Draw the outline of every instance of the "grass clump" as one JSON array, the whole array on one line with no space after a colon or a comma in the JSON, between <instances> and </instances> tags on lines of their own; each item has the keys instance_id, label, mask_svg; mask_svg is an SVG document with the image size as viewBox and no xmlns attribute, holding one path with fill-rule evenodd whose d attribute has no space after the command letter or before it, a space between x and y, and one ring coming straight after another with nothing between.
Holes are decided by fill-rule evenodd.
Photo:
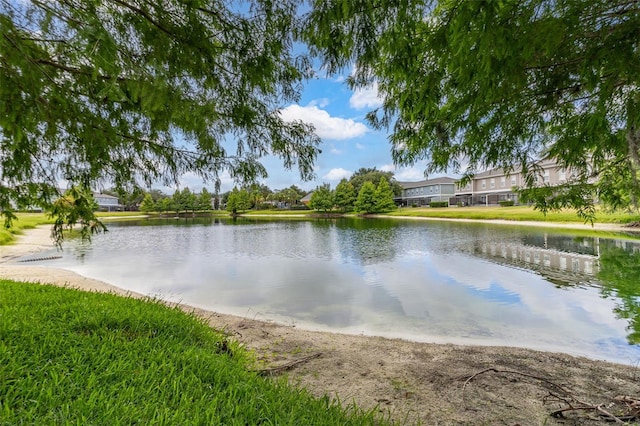
<instances>
[{"instance_id":1,"label":"grass clump","mask_svg":"<svg viewBox=\"0 0 640 426\"><path fill-rule=\"evenodd\" d=\"M249 371L250 358L242 348L225 340L225 336L212 329L201 319L158 302L52 286L0 280L0 424L91 424L98 425L143 424L166 425L202 425L381 424L373 414L346 409L326 398L314 398L304 390L291 387L283 381L271 381Z\"/></svg>"}]
</instances>

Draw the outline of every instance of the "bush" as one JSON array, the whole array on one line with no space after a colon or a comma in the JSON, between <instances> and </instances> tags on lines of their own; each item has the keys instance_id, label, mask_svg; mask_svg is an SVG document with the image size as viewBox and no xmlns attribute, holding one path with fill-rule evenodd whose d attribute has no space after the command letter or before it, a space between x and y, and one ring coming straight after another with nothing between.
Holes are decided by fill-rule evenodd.
<instances>
[{"instance_id":1,"label":"bush","mask_svg":"<svg viewBox=\"0 0 640 426\"><path fill-rule=\"evenodd\" d=\"M514 200L500 200L499 203L500 206L503 207L514 206Z\"/></svg>"},{"instance_id":2,"label":"bush","mask_svg":"<svg viewBox=\"0 0 640 426\"><path fill-rule=\"evenodd\" d=\"M310 210L309 207L303 204L299 204L301 205L293 205L288 209L291 210Z\"/></svg>"},{"instance_id":3,"label":"bush","mask_svg":"<svg viewBox=\"0 0 640 426\"><path fill-rule=\"evenodd\" d=\"M433 208L448 207L449 205L448 201L433 201L431 202L430 203L430 207Z\"/></svg>"},{"instance_id":4,"label":"bush","mask_svg":"<svg viewBox=\"0 0 640 426\"><path fill-rule=\"evenodd\" d=\"M271 210L277 208L271 203L259 203L256 207L257 210Z\"/></svg>"}]
</instances>

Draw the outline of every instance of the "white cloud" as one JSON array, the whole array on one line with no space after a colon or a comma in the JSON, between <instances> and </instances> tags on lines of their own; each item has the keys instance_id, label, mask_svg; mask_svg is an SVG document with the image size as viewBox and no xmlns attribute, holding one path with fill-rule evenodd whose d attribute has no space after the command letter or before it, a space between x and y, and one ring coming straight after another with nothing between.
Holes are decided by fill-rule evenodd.
<instances>
[{"instance_id":1,"label":"white cloud","mask_svg":"<svg viewBox=\"0 0 640 426\"><path fill-rule=\"evenodd\" d=\"M409 168L404 168L397 170L394 176L396 180L401 181L419 181L425 179L424 172L423 170L413 167Z\"/></svg>"},{"instance_id":2,"label":"white cloud","mask_svg":"<svg viewBox=\"0 0 640 426\"><path fill-rule=\"evenodd\" d=\"M330 152L331 154L340 155L342 154L342 151L334 147L333 146L330 150Z\"/></svg>"},{"instance_id":3,"label":"white cloud","mask_svg":"<svg viewBox=\"0 0 640 426\"><path fill-rule=\"evenodd\" d=\"M364 150L365 148L365 146L363 144L357 143L356 142L355 147L359 150Z\"/></svg>"},{"instance_id":4,"label":"white cloud","mask_svg":"<svg viewBox=\"0 0 640 426\"><path fill-rule=\"evenodd\" d=\"M349 100L349 103L351 107L358 110L366 108L376 108L382 105L382 100L379 95L377 82L372 84L372 85L365 88L358 88L353 94Z\"/></svg>"},{"instance_id":5,"label":"white cloud","mask_svg":"<svg viewBox=\"0 0 640 426\"><path fill-rule=\"evenodd\" d=\"M317 135L324 139L340 140L353 138L361 136L370 131L364 124L357 122L352 119L345 119L337 117L332 117L327 111L323 110L316 106L311 104L304 107L294 104L280 110L282 118L286 121L302 120L304 122L312 124L315 128Z\"/></svg>"},{"instance_id":6,"label":"white cloud","mask_svg":"<svg viewBox=\"0 0 640 426\"><path fill-rule=\"evenodd\" d=\"M335 168L330 170L327 174L323 176L323 180L324 179L331 181L339 181L344 178L349 178L353 173L353 172L346 170L342 168Z\"/></svg>"},{"instance_id":7,"label":"white cloud","mask_svg":"<svg viewBox=\"0 0 640 426\"><path fill-rule=\"evenodd\" d=\"M387 172L395 172L396 169L394 164L386 164L380 167L381 172L382 171Z\"/></svg>"},{"instance_id":8,"label":"white cloud","mask_svg":"<svg viewBox=\"0 0 640 426\"><path fill-rule=\"evenodd\" d=\"M328 98L321 98L313 100L307 105L310 106L318 106L319 108L323 108L327 106L330 102Z\"/></svg>"}]
</instances>

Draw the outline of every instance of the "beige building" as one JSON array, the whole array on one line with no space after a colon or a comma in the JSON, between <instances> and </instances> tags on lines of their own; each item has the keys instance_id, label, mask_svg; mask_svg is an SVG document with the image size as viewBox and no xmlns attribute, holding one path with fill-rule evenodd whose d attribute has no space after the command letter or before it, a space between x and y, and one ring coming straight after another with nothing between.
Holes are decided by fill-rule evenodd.
<instances>
[{"instance_id":1,"label":"beige building","mask_svg":"<svg viewBox=\"0 0 640 426\"><path fill-rule=\"evenodd\" d=\"M502 201L511 200L517 205L518 199L517 194L514 189L525 186L525 179L521 172L515 171L507 173L501 169L493 169L475 175L472 181L463 187L456 186L455 196L450 200L450 204L462 205L497 205ZM539 168L538 175L538 184L543 185L556 185L564 183L571 177L565 169L558 167L556 161L545 160L538 163Z\"/></svg>"},{"instance_id":2,"label":"beige building","mask_svg":"<svg viewBox=\"0 0 640 426\"><path fill-rule=\"evenodd\" d=\"M463 187L459 187L455 179L446 177L414 182L398 182L403 188L402 196L396 199L397 204L405 206L415 205L420 206L428 205L432 201L449 201L449 205L498 205L501 201L512 200L514 204L518 204L518 197L514 189L525 186L525 180L521 172L515 171L508 173L501 169L493 169L475 175L473 179ZM538 163L538 185L556 185L564 183L571 178L570 173L558 166L554 160L544 160Z\"/></svg>"}]
</instances>

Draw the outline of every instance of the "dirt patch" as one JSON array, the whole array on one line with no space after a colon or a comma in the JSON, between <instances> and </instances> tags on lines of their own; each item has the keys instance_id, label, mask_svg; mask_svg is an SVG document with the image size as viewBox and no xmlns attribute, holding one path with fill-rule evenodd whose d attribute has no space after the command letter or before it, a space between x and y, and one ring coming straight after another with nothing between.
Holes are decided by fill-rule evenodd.
<instances>
[{"instance_id":1,"label":"dirt patch","mask_svg":"<svg viewBox=\"0 0 640 426\"><path fill-rule=\"evenodd\" d=\"M633 404L640 395L640 370L635 367L593 360L562 354L507 347L484 347L418 343L401 340L308 331L292 326L215 313L184 306L185 310L194 311L206 319L210 324L255 353L257 369L267 369L290 364L298 360L305 360L283 373L290 383L306 388L315 395L338 398L343 404L355 403L365 410L376 409L389 418L406 425L418 424L435 425L465 424L484 425L595 424L607 416L602 412L622 415L622 410ZM104 283L82 277L73 272L23 264L18 265L1 263L0 276L5 278L52 283L97 291L110 291L122 294L133 294ZM46 248L47 244L39 244L37 237L48 238L48 231L35 230L16 245L0 248L0 258L6 262L15 258L16 253L24 254ZM576 409L584 403L593 407L562 412L564 418L550 417L551 413L567 408L570 404ZM629 397L626 401L615 397Z\"/></svg>"},{"instance_id":2,"label":"dirt patch","mask_svg":"<svg viewBox=\"0 0 640 426\"><path fill-rule=\"evenodd\" d=\"M640 371L634 367L598 361L561 354L506 347L482 347L418 343L401 340L306 331L294 327L199 311L207 318L212 326L223 330L255 353L260 363L266 367L282 365L317 354L321 355L299 364L285 373L290 383L304 387L317 396L330 395L347 404L353 402L363 409L376 409L386 416L403 424L485 424L489 425L542 424L590 424L603 419L595 410L566 411L559 419L550 417L550 413L568 407L567 403L584 402L592 405L609 404L618 396L640 397Z\"/></svg>"}]
</instances>

